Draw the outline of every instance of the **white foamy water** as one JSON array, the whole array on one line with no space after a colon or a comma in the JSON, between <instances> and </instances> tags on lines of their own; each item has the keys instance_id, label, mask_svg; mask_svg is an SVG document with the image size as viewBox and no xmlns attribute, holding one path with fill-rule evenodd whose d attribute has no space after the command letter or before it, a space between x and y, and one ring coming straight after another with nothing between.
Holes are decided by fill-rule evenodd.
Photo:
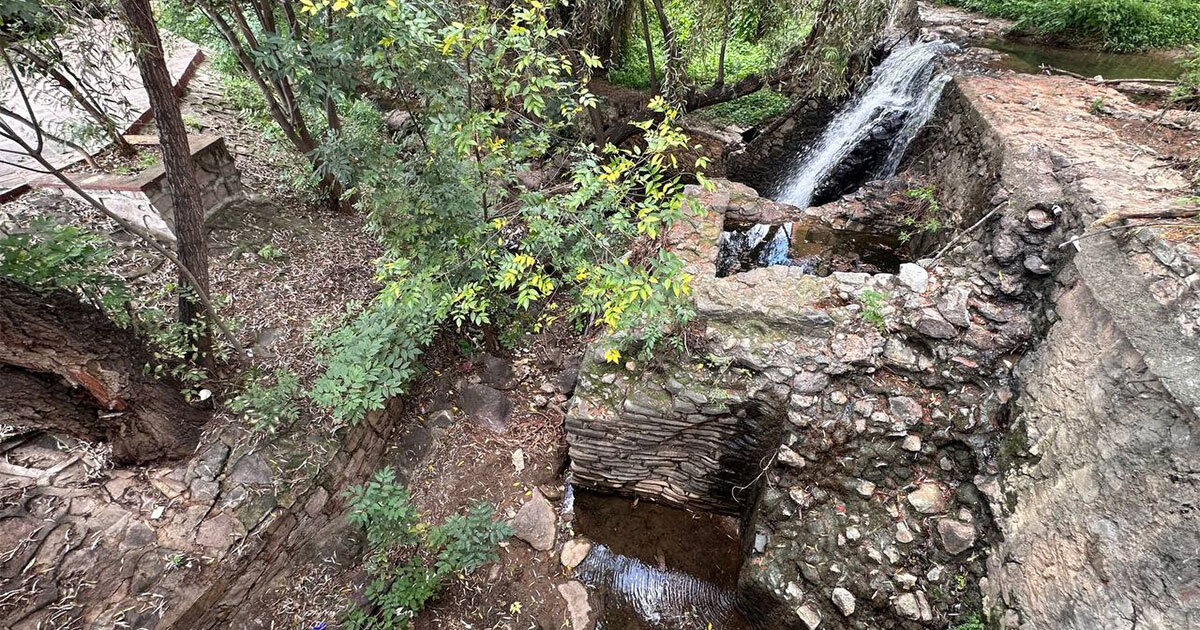
<instances>
[{"instance_id":1,"label":"white foamy water","mask_svg":"<svg viewBox=\"0 0 1200 630\"><path fill-rule=\"evenodd\" d=\"M852 151L870 137L877 120L900 113L905 123L890 142L887 157L873 175L875 179L890 177L899 165L910 143L932 114L949 76L932 77L935 60L947 52L956 49L955 45L937 40L913 44L893 51L870 75L863 90L843 107L812 146L799 154L771 197L775 200L805 209L810 205L814 192ZM762 250L761 262L765 265L787 264L792 225L786 224ZM746 239L752 249L767 235L769 226L756 225Z\"/></svg>"}]
</instances>

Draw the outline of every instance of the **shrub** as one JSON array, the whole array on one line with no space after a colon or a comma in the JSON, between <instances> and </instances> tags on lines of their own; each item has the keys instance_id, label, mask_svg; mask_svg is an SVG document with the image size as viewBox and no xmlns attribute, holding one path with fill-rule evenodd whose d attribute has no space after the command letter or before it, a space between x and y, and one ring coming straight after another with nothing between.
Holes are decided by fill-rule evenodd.
<instances>
[{"instance_id":1,"label":"shrub","mask_svg":"<svg viewBox=\"0 0 1200 630\"><path fill-rule=\"evenodd\" d=\"M1172 102L1187 108L1195 109L1200 108L1200 45L1189 47L1188 54L1180 63L1183 71L1179 79L1179 84L1174 91L1171 97Z\"/></svg>"},{"instance_id":2,"label":"shrub","mask_svg":"<svg viewBox=\"0 0 1200 630\"><path fill-rule=\"evenodd\" d=\"M299 410L295 400L300 393L299 378L293 373L286 370L276 370L271 378L263 377L254 372L248 374L246 387L229 404L230 409L247 420L256 431L273 434L282 426L290 425L299 418Z\"/></svg>"},{"instance_id":3,"label":"shrub","mask_svg":"<svg viewBox=\"0 0 1200 630\"><path fill-rule=\"evenodd\" d=\"M368 547L367 570L371 577L364 591L369 606L351 608L346 615L345 626L348 630L381 630L404 629L436 594L446 579L454 574L467 574L498 558L496 546L513 532L505 523L493 520L493 508L483 502L472 507L465 513L452 516L438 526L422 520L407 490L397 482L393 470L386 468L377 472L368 483L350 488L348 492L351 507L350 522L365 529Z\"/></svg>"},{"instance_id":4,"label":"shrub","mask_svg":"<svg viewBox=\"0 0 1200 630\"><path fill-rule=\"evenodd\" d=\"M100 236L72 226L56 225L53 219L43 217L34 220L28 231L4 236L0 241L0 274L40 291L59 289L67 290L104 311L114 321L123 326L129 324L129 316L125 304L132 298L124 280L107 269L114 252Z\"/></svg>"},{"instance_id":5,"label":"shrub","mask_svg":"<svg viewBox=\"0 0 1200 630\"><path fill-rule=\"evenodd\" d=\"M1103 48L1118 52L1127 52L1152 48L1165 48L1200 42L1200 4L1194 0L947 0L952 4L1015 20L1019 27L1073 40L1098 42Z\"/></svg>"},{"instance_id":6,"label":"shrub","mask_svg":"<svg viewBox=\"0 0 1200 630\"><path fill-rule=\"evenodd\" d=\"M887 302L887 296L878 291L872 290L864 290L858 295L857 299L862 307L862 316L865 321L878 329L882 332L886 332L886 322L883 313L883 308Z\"/></svg>"}]
</instances>

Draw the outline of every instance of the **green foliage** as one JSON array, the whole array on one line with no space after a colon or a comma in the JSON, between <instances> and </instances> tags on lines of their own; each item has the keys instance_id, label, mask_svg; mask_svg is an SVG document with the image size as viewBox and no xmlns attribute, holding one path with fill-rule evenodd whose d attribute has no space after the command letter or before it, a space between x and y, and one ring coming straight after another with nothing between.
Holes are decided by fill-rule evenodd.
<instances>
[{"instance_id":1,"label":"green foliage","mask_svg":"<svg viewBox=\"0 0 1200 630\"><path fill-rule=\"evenodd\" d=\"M1170 100L1175 104L1194 109L1200 109L1200 44L1189 47L1187 55L1179 62L1182 68L1182 72L1179 78L1179 84L1173 92Z\"/></svg>"},{"instance_id":2,"label":"green foliage","mask_svg":"<svg viewBox=\"0 0 1200 630\"><path fill-rule=\"evenodd\" d=\"M34 221L27 232L12 234L0 239L0 274L40 291L64 289L99 308L120 325L128 325L129 317L126 305L131 297L124 279L110 272L108 266L113 252L99 236L72 226L57 225L51 218L40 218Z\"/></svg>"},{"instance_id":3,"label":"green foliage","mask_svg":"<svg viewBox=\"0 0 1200 630\"><path fill-rule=\"evenodd\" d=\"M959 624L953 627L953 630L986 630L986 625L978 614L974 614L968 618L965 622Z\"/></svg>"},{"instance_id":4,"label":"green foliage","mask_svg":"<svg viewBox=\"0 0 1200 630\"><path fill-rule=\"evenodd\" d=\"M883 308L887 303L887 296L879 291L871 290L864 290L856 297L862 308L862 316L865 321L878 329L882 332L886 332L886 322L883 313Z\"/></svg>"},{"instance_id":5,"label":"green foliage","mask_svg":"<svg viewBox=\"0 0 1200 630\"><path fill-rule=\"evenodd\" d=\"M151 151L143 151L138 154L137 160L139 167L146 168L156 165L160 162L160 155Z\"/></svg>"},{"instance_id":6,"label":"green foliage","mask_svg":"<svg viewBox=\"0 0 1200 630\"><path fill-rule=\"evenodd\" d=\"M255 252L255 256L262 262L271 263L282 261L286 258L286 254L280 248L268 243Z\"/></svg>"},{"instance_id":7,"label":"green foliage","mask_svg":"<svg viewBox=\"0 0 1200 630\"><path fill-rule=\"evenodd\" d=\"M288 426L298 420L299 412L296 400L300 393L300 386L298 376L288 370L276 370L270 379L251 371L247 376L247 384L239 394L230 402L229 407L233 412L241 415L257 431L273 435L279 428Z\"/></svg>"},{"instance_id":8,"label":"green foliage","mask_svg":"<svg viewBox=\"0 0 1200 630\"><path fill-rule=\"evenodd\" d=\"M905 214L898 219L902 227L899 234L900 243L906 243L919 231L931 233L941 229L942 225L940 217L941 207L936 195L936 190L931 186L924 186L906 190L906 196L919 202L919 207L913 212Z\"/></svg>"},{"instance_id":9,"label":"green foliage","mask_svg":"<svg viewBox=\"0 0 1200 630\"><path fill-rule=\"evenodd\" d=\"M747 127L751 127L776 116L783 114L791 104L790 100L778 92L770 89L763 89L740 98L708 108L704 111L714 117L717 121Z\"/></svg>"},{"instance_id":10,"label":"green foliage","mask_svg":"<svg viewBox=\"0 0 1200 630\"><path fill-rule=\"evenodd\" d=\"M1094 115L1100 115L1104 113L1105 109L1105 104L1106 102L1104 97L1096 97L1091 103L1089 107L1090 112Z\"/></svg>"},{"instance_id":11,"label":"green foliage","mask_svg":"<svg viewBox=\"0 0 1200 630\"><path fill-rule=\"evenodd\" d=\"M1015 20L1018 27L1032 29L1040 33L1078 41L1095 41L1106 49L1118 52L1127 52L1151 48L1165 48L1200 42L1200 4L1194 0L948 0L951 4Z\"/></svg>"},{"instance_id":12,"label":"green foliage","mask_svg":"<svg viewBox=\"0 0 1200 630\"><path fill-rule=\"evenodd\" d=\"M511 527L493 519L493 507L481 503L436 525L422 520L407 490L396 482L394 471L386 468L378 471L367 484L350 488L348 492L351 507L350 522L365 529L369 550L367 568L371 578L365 589L365 596L375 613L363 608L350 608L344 626L350 630L388 630L406 628L450 576L469 573L498 558L497 545L512 534Z\"/></svg>"},{"instance_id":13,"label":"green foliage","mask_svg":"<svg viewBox=\"0 0 1200 630\"><path fill-rule=\"evenodd\" d=\"M343 134L325 139L322 162L340 178L350 174L370 228L388 250L378 262L376 278L383 290L369 303L351 306L338 329L320 339L319 348L327 369L312 388L312 398L342 421L355 422L403 391L418 370L421 351L441 328L509 327L558 294L570 295L568 314L582 321L596 321L645 353L689 315L683 301L691 283L676 257L660 250L656 242L673 221L687 211L676 153L688 140L674 124L677 113L660 98L650 104L662 120L640 122L644 144L626 149L586 146L571 141L577 117L596 102L559 46L563 31L551 26L542 4L517 5L499 14L481 6L462 21L443 25L428 6L363 0L341 7L320 2L305 6L308 12L332 11L343 45L361 50L362 70L379 93L397 91L422 107L411 110L410 133L388 138L377 112L364 103L349 107ZM516 174L556 160L567 164L564 181L551 192L527 186ZM583 63L594 67L599 61L581 53Z\"/></svg>"},{"instance_id":14,"label":"green foliage","mask_svg":"<svg viewBox=\"0 0 1200 630\"><path fill-rule=\"evenodd\" d=\"M157 307L138 308L138 330L148 338L153 361L143 367L145 372L157 378L169 376L182 384L184 396L190 400L199 396L203 385L209 378L207 370L202 366L204 358L195 341L201 338L207 326L201 318L185 326L170 314ZM215 338L213 349L213 361L224 362L231 356L231 348L219 338ZM191 289L170 284L162 288L159 297L175 297L178 291L187 292ZM214 307L219 308L221 302L214 297ZM227 319L225 324L232 325L232 321Z\"/></svg>"}]
</instances>

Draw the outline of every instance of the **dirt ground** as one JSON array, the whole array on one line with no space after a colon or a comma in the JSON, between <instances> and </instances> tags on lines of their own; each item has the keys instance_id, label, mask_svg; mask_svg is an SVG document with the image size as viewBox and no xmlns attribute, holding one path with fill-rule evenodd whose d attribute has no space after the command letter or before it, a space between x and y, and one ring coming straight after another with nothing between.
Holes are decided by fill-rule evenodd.
<instances>
[{"instance_id":1,"label":"dirt ground","mask_svg":"<svg viewBox=\"0 0 1200 630\"><path fill-rule=\"evenodd\" d=\"M368 300L376 291L373 260L381 251L374 239L363 231L361 216L331 214L294 192L285 175L302 163L297 156L273 148L223 100L220 78L205 65L191 84L182 108L194 131L225 136L251 200L210 219L212 293L223 298L221 311L253 356L239 366L227 365L203 385L213 391L217 406L237 392L238 374L252 367L264 372L280 368L292 370L309 386L320 370L312 341L353 300ZM481 500L494 505L501 517L511 516L540 484L552 496L560 497L566 444L561 427L566 395L542 389L562 372L582 350L581 340L563 317L550 331L521 340L515 348L501 352L514 368L515 382L507 394L515 406L507 431L501 436L473 424L453 407L456 383L482 371L476 349L441 340L425 354L428 371L414 386L386 460L406 482L421 513L436 522ZM501 545L500 561L449 584L415 626L419 628L552 628L565 624L565 604L554 587L563 570L551 552L537 552L515 538ZM52 192L32 192L0 207L0 226L19 231L40 215L106 235L117 253L112 265L145 303L171 309L172 298L159 290L175 280L170 266L87 205ZM364 577L359 567L320 563L295 568L291 589L275 594L267 627L309 629L323 622L333 625ZM301 418L284 432L327 434L338 427L329 414L303 400ZM104 484L111 476L111 464L88 454L79 464L89 468L78 476L90 487ZM40 439L48 467L81 447L73 440ZM108 169L134 170L146 164L102 154L98 161ZM214 433L239 419L219 410L207 429ZM431 412L443 407L452 411L431 421ZM514 453L520 451L524 466L517 470ZM23 459L13 464L36 465Z\"/></svg>"}]
</instances>

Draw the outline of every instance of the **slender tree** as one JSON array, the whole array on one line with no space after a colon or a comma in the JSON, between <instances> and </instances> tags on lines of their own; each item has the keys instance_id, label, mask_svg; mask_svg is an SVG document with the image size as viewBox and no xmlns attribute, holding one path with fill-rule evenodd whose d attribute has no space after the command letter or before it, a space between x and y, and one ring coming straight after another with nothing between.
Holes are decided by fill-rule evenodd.
<instances>
[{"instance_id":1,"label":"slender tree","mask_svg":"<svg viewBox=\"0 0 1200 630\"><path fill-rule=\"evenodd\" d=\"M177 97L164 57L162 45L149 0L121 0L122 11L129 30L134 53L156 122L166 179L173 195L175 227L180 261L190 271L200 293L207 294L209 290L208 257L202 198ZM185 324L198 323L201 308L193 294L185 291L180 293L179 308L180 320ZM211 340L207 325L201 325L197 345L206 360L211 360ZM181 286L192 286L187 278L181 276Z\"/></svg>"}]
</instances>

